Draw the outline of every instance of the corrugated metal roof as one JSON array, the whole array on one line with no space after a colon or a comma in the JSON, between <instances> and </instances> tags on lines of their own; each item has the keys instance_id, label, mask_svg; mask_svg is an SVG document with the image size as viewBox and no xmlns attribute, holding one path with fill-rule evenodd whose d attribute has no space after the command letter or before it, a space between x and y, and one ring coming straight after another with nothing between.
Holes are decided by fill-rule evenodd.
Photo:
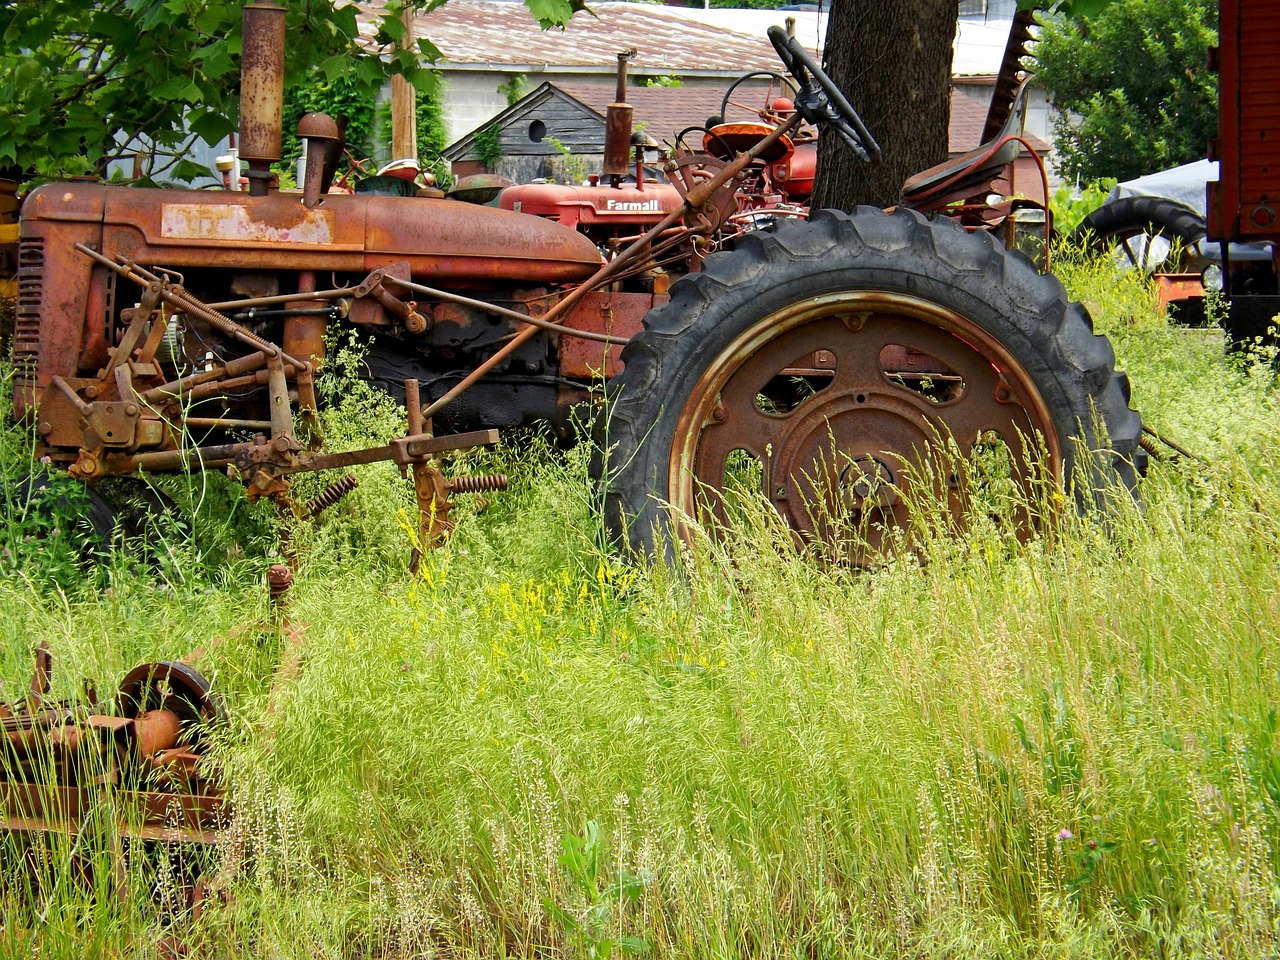
<instances>
[{"instance_id":1,"label":"corrugated metal roof","mask_svg":"<svg viewBox=\"0 0 1280 960\"><path fill-rule=\"evenodd\" d=\"M638 128L643 124L644 132L660 142L673 139L675 134L688 127L705 124L708 118L719 113L725 92L723 88L695 87L630 87L627 93L627 102L633 106L633 124ZM609 104L614 100L616 89L611 84L585 82L557 82L555 86L603 116ZM762 108L767 87L762 85L749 91L740 88L742 95L734 97L735 103L759 103ZM747 110L734 110L731 106L728 120L753 120Z\"/></svg>"},{"instance_id":2,"label":"corrugated metal roof","mask_svg":"<svg viewBox=\"0 0 1280 960\"><path fill-rule=\"evenodd\" d=\"M770 25L784 26L786 18L795 18L798 38L812 50L825 35L828 15L807 11L672 7L641 3L601 2L590 5L596 16L580 12L565 29L541 30L524 3L495 0L452 0L416 19L416 36L429 38L446 55L443 66L508 68L534 72L552 66L610 71L620 50L637 49L634 68L639 72L693 75L700 72L737 72L778 68L778 61L764 33ZM956 76L994 75L998 70L1011 23L1007 19L982 22L960 20L954 46L952 73ZM360 0L365 11L381 11L386 0ZM364 16L365 26L371 30L371 17Z\"/></svg>"},{"instance_id":3,"label":"corrugated metal roof","mask_svg":"<svg viewBox=\"0 0 1280 960\"><path fill-rule=\"evenodd\" d=\"M447 65L493 66L533 73L548 67L613 71L618 53L632 48L638 51L631 64L636 72L692 75L703 72L735 73L760 69L778 69L778 60L764 34L754 38L710 25L699 24L664 13L667 8L640 3L600 3L591 5L596 16L580 12L564 29L541 30L524 4L489 0L453 0L415 20L415 35L428 38L443 52ZM367 10L379 10L384 0L367 0L361 5ZM786 15L779 12L779 24Z\"/></svg>"}]
</instances>

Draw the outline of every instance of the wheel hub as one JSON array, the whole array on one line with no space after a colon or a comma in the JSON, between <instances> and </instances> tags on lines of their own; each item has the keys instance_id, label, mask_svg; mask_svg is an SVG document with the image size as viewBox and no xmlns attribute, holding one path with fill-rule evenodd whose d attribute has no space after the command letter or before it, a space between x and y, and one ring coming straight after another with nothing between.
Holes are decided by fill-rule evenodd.
<instances>
[{"instance_id":1,"label":"wheel hub","mask_svg":"<svg viewBox=\"0 0 1280 960\"><path fill-rule=\"evenodd\" d=\"M845 466L840 475L840 491L852 510L859 511L873 507L889 507L898 500L897 480L888 464L878 457L868 455L853 460Z\"/></svg>"},{"instance_id":2,"label":"wheel hub","mask_svg":"<svg viewBox=\"0 0 1280 960\"><path fill-rule=\"evenodd\" d=\"M900 503L904 451L925 451L936 428L931 429L927 411L909 399L866 389L829 397L826 390L792 415L796 422L785 432L776 454L767 465L770 478L768 499L795 530L815 525L815 532L824 540L839 536L840 528L857 527L877 513L880 521L890 520Z\"/></svg>"},{"instance_id":3,"label":"wheel hub","mask_svg":"<svg viewBox=\"0 0 1280 960\"><path fill-rule=\"evenodd\" d=\"M997 436L1008 446L1016 475L1025 437L1045 436L1053 470L1061 464L1053 424L1033 384L1000 344L964 317L926 301L897 294L855 291L810 299L764 319L718 356L702 377L681 419L684 429L672 453L673 501L691 515L726 517L722 490L737 483L767 499L802 542L822 542L862 563L881 549L890 530L907 527L911 484L923 481L956 515L962 512L954 469L924 466L942 448L967 457L983 437Z\"/></svg>"}]
</instances>

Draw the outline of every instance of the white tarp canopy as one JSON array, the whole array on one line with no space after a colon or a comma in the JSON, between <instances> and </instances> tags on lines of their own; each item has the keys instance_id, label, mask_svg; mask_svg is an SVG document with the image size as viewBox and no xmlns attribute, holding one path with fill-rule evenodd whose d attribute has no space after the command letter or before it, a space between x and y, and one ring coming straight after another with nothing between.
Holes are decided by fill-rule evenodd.
<instances>
[{"instance_id":1,"label":"white tarp canopy","mask_svg":"<svg viewBox=\"0 0 1280 960\"><path fill-rule=\"evenodd\" d=\"M1117 184L1107 196L1107 201L1130 196L1144 196L1161 197L1177 201L1198 212L1202 218L1206 215L1206 183L1218 179L1218 165L1216 161L1199 160L1190 163Z\"/></svg>"}]
</instances>

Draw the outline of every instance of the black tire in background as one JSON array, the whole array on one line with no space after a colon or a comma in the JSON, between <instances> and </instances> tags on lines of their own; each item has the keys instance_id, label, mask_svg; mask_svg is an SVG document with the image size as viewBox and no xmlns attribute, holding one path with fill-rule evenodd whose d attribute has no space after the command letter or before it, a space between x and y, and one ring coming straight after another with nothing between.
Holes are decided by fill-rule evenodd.
<instances>
[{"instance_id":1,"label":"black tire in background","mask_svg":"<svg viewBox=\"0 0 1280 960\"><path fill-rule=\"evenodd\" d=\"M1179 202L1160 197L1132 196L1111 200L1086 216L1072 234L1072 238L1086 249L1111 255L1118 265L1148 273L1200 273L1209 262L1200 255L1197 245L1206 237L1206 225L1203 217L1195 210Z\"/></svg>"},{"instance_id":2,"label":"black tire in background","mask_svg":"<svg viewBox=\"0 0 1280 960\"><path fill-rule=\"evenodd\" d=\"M1082 506L1091 505L1111 480L1133 487L1144 463L1139 415L1129 408L1129 380L1115 369L1112 347L1054 277L1040 275L1024 256L1008 253L988 234L970 234L950 220L930 221L909 210L888 214L867 206L851 214L819 210L806 222L786 222L742 237L735 252L713 255L698 272L672 285L670 302L654 310L622 353L625 369L614 381L600 431L596 471L603 483L607 528L641 554L670 558L683 516L698 516L700 492L725 484L731 458L741 453L759 462L762 492L802 539L819 539L837 529L796 503L819 489L810 472L822 469L828 440L841 465L824 487L861 517L875 511L887 527L906 522L894 493L902 463L939 433L952 433L966 453L995 429L1012 448L1024 449L1015 435L1026 429L1042 433L1055 477ZM824 355L831 355L831 371L798 370ZM1088 452L1088 464L1077 464L1077 439Z\"/></svg>"}]
</instances>

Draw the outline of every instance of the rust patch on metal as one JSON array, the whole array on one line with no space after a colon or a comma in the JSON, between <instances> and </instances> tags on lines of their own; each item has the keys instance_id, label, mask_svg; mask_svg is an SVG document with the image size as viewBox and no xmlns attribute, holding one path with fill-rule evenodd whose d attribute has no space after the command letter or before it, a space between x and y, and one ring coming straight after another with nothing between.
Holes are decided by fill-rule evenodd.
<instances>
[{"instance_id":1,"label":"rust patch on metal","mask_svg":"<svg viewBox=\"0 0 1280 960\"><path fill-rule=\"evenodd\" d=\"M334 215L323 209L308 210L299 203L297 221L293 223L274 223L254 218L246 207L221 204L174 203L161 205L161 236L168 239L252 241L282 243L329 244L334 240Z\"/></svg>"}]
</instances>

